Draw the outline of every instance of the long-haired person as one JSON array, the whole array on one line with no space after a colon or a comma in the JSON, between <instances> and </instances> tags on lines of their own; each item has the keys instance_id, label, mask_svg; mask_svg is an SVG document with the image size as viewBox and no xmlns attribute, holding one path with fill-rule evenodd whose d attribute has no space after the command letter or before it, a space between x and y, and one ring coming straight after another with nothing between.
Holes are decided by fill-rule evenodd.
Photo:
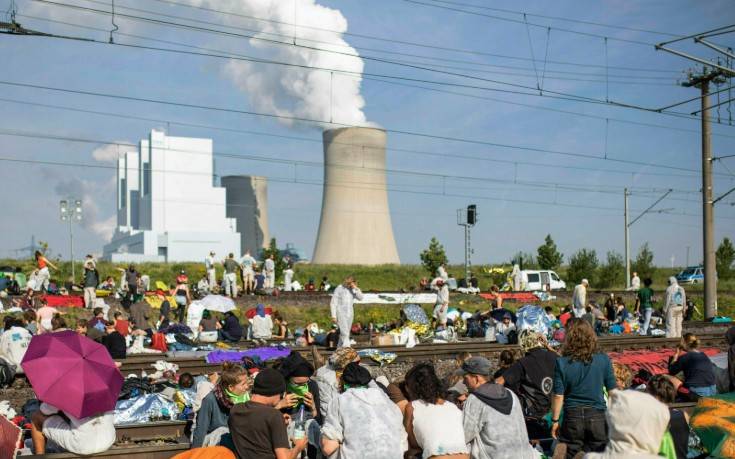
<instances>
[{"instance_id":1,"label":"long-haired person","mask_svg":"<svg viewBox=\"0 0 735 459\"><path fill-rule=\"evenodd\" d=\"M456 405L446 400L445 392L433 366L428 363L419 363L407 372L405 379L405 386L412 401L407 405L404 415L404 426L408 434L408 440L411 448L421 449L423 453L422 458L445 459L469 459L469 452L464 440L464 433L462 413Z\"/></svg>"},{"instance_id":2,"label":"long-haired person","mask_svg":"<svg viewBox=\"0 0 735 459\"><path fill-rule=\"evenodd\" d=\"M716 384L716 377L714 371L714 365L707 355L698 350L699 344L698 338L692 333L686 333L683 336L674 356L669 364L669 374L676 375L683 371L684 377L684 387L700 396L709 396L716 395L717 391Z\"/></svg>"},{"instance_id":3,"label":"long-haired person","mask_svg":"<svg viewBox=\"0 0 735 459\"><path fill-rule=\"evenodd\" d=\"M607 355L598 351L596 334L588 322L581 320L572 322L567 332L560 358L557 359L554 375L552 407L552 435L566 445L567 451L566 458L571 459L579 452L598 452L604 450L608 439L605 395L604 390L610 391L616 389L616 382L611 361ZM563 408L563 425L558 425Z\"/></svg>"},{"instance_id":4,"label":"long-haired person","mask_svg":"<svg viewBox=\"0 0 735 459\"><path fill-rule=\"evenodd\" d=\"M44 292L48 290L50 277L49 266L55 270L59 269L45 257L40 251L35 251L35 259L37 266L36 283L35 290Z\"/></svg>"}]
</instances>

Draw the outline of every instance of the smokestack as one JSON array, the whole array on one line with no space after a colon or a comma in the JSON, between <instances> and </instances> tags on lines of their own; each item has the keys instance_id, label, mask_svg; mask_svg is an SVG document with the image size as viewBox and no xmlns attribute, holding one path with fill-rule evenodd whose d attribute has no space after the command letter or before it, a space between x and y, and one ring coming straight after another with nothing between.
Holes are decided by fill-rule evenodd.
<instances>
[{"instance_id":1,"label":"smokestack","mask_svg":"<svg viewBox=\"0 0 735 459\"><path fill-rule=\"evenodd\" d=\"M356 127L327 130L323 132L325 166L322 209L319 229L312 262L318 264L360 264L371 265L400 263L392 229L386 186L385 161L386 132L380 129Z\"/></svg>"},{"instance_id":2,"label":"smokestack","mask_svg":"<svg viewBox=\"0 0 735 459\"><path fill-rule=\"evenodd\" d=\"M269 241L268 215L267 208L267 181L265 177L241 175L221 176L221 184L226 190L226 217L235 219L237 223L237 230L241 236L241 249L244 254L247 249L257 258L259 251L268 245Z\"/></svg>"}]
</instances>

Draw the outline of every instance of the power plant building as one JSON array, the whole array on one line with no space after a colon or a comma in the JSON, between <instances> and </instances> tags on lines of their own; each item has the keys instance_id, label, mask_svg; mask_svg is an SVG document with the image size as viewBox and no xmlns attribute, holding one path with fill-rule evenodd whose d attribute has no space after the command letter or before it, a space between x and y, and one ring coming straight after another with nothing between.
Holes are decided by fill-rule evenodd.
<instances>
[{"instance_id":1,"label":"power plant building","mask_svg":"<svg viewBox=\"0 0 735 459\"><path fill-rule=\"evenodd\" d=\"M240 175L236 176L221 176L221 185L226 189L226 217L236 219L238 232L240 233L240 246L243 253L249 251L253 256L257 257L260 250L268 245L270 239L268 227L267 198L267 178L256 176Z\"/></svg>"},{"instance_id":2,"label":"power plant building","mask_svg":"<svg viewBox=\"0 0 735 459\"><path fill-rule=\"evenodd\" d=\"M386 185L385 158L386 132L380 129L356 127L325 130L323 134L324 168L323 199L319 230L312 260L314 264L358 264L371 265L400 263L392 228Z\"/></svg>"},{"instance_id":3,"label":"power plant building","mask_svg":"<svg viewBox=\"0 0 735 459\"><path fill-rule=\"evenodd\" d=\"M237 229L236 219L228 217L226 210L226 189L214 186L213 144L212 139L175 137L166 136L163 132L152 130L148 138L140 141L139 151L128 152L117 161L117 226L111 242L103 248L103 258L116 262L162 262L201 261L212 249L221 257L230 252L240 255L241 236Z\"/></svg>"}]
</instances>

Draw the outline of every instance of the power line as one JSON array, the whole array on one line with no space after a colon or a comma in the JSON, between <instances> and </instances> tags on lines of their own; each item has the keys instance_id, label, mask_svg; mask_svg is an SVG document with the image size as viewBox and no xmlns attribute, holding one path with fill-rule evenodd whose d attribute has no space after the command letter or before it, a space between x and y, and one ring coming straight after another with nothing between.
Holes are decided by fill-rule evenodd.
<instances>
[{"instance_id":1,"label":"power line","mask_svg":"<svg viewBox=\"0 0 735 459\"><path fill-rule=\"evenodd\" d=\"M249 35L183 24L157 19L118 13L119 16L134 20L222 35L259 40L274 44L292 46L368 60L451 76L470 79L522 89L536 91L534 87L520 84L469 75L461 73L445 71L417 65L399 63L386 59L368 56L359 56L355 54L323 49L296 43L285 42ZM547 89L545 94L515 92L520 94L605 105L610 105L619 107L693 119L699 119L686 113L673 112L639 106L634 104L605 100ZM237 57L183 51L164 48L118 43L110 43L92 39L85 39L91 42L159 51L230 59L234 59L288 66L333 72L348 73L359 73L342 70L318 67L249 57ZM106 15L110 15L110 12L82 6L54 2L47 0L31 0L37 2ZM435 84L455 86L488 91L497 91L497 89L485 87L454 83L423 80L422 82ZM417 79L387 75L364 74L413 81L421 81Z\"/></svg>"},{"instance_id":2,"label":"power line","mask_svg":"<svg viewBox=\"0 0 735 459\"><path fill-rule=\"evenodd\" d=\"M0 98L4 102L91 114L130 119L169 125L174 125L243 134L264 136L317 143L321 144L322 140L282 134L277 134L260 131L246 130L178 121L166 119L151 118L125 114L83 109L72 107L40 103L4 98ZM625 175L636 175L695 178L699 176L695 171L689 174L663 173L596 168L580 166L543 163L515 160L510 160L464 155L452 153L450 158L457 159L465 159L517 165L575 170L620 174ZM437 157L447 158L447 154L422 150L391 147L386 147L386 151L391 151Z\"/></svg>"},{"instance_id":3,"label":"power line","mask_svg":"<svg viewBox=\"0 0 735 459\"><path fill-rule=\"evenodd\" d=\"M551 182L537 181L532 182L488 177L464 176L398 169L377 168L333 165L329 164L329 167L371 171L428 178L478 182L491 182L512 185L520 185L544 189L551 189L563 191L588 192L619 194L620 187L612 186L599 186L595 189L591 186L578 186ZM117 141L112 141L79 137L74 137L15 130L0 129L0 135L23 137L38 139L106 145L113 145L133 148L137 148L136 144ZM260 155L227 153L219 151L212 151L212 156L222 157L234 159L291 165L295 167L300 166L323 168L324 163L313 161L295 160L276 158ZM209 155L201 151L171 148L159 148L166 151L189 154ZM649 189L639 188L635 190L642 193L649 192L658 192L656 188ZM695 194L696 190L681 190L670 190L685 194Z\"/></svg>"},{"instance_id":4,"label":"power line","mask_svg":"<svg viewBox=\"0 0 735 459\"><path fill-rule=\"evenodd\" d=\"M298 28L329 32L346 36L351 36L357 38L380 41L392 44L397 44L437 50L513 60L530 61L530 58L490 53L482 51L458 48L446 47L402 40L395 37L382 37L346 31L340 31L326 28L293 23L289 22L257 17L236 12L166 0L153 0L159 3L194 9L261 22L284 25ZM655 68L648 68L612 66L608 68L643 72L658 73L680 74L680 71ZM590 67L603 69L605 66L576 62L548 60L549 63L571 66ZM369 49L363 47L355 46L356 48Z\"/></svg>"},{"instance_id":5,"label":"power line","mask_svg":"<svg viewBox=\"0 0 735 459\"><path fill-rule=\"evenodd\" d=\"M487 6L446 0L430 0L435 3L441 3L487 10L507 13L516 14L568 22L608 28L622 30L641 32L662 35L676 38L681 37L681 35L660 31L624 26L608 24L565 17L545 15L533 13Z\"/></svg>"},{"instance_id":6,"label":"power line","mask_svg":"<svg viewBox=\"0 0 735 459\"><path fill-rule=\"evenodd\" d=\"M592 33L557 27L552 27L547 25L539 24L508 18L452 7L435 4L414 0L403 0L404 2L436 8L478 16L486 17L492 19L519 24L523 24L527 23L529 26L538 27L546 29L549 28L556 31L603 39L603 38L633 44L648 46L654 46L654 44L637 40L627 39L615 37L610 37L603 35Z\"/></svg>"},{"instance_id":7,"label":"power line","mask_svg":"<svg viewBox=\"0 0 735 459\"><path fill-rule=\"evenodd\" d=\"M46 86L27 83L4 81L0 80L0 84L13 86L100 97L181 107L230 113L279 119L283 119L321 125L332 125L344 127L355 127L348 124L306 118L230 108L194 104L161 100L157 99L118 95L113 94ZM471 139L385 128L386 132L402 135L454 142L511 149L539 153L545 153L566 156L606 161L690 172L695 171L689 168L656 163L648 163L637 161L598 156L580 153L499 143L482 140Z\"/></svg>"},{"instance_id":8,"label":"power line","mask_svg":"<svg viewBox=\"0 0 735 459\"><path fill-rule=\"evenodd\" d=\"M404 190L390 189L387 191L412 194L476 199L481 200L487 200L495 202L504 202L535 205L546 206L551 206L597 210L621 211L620 209L613 207L594 206L579 204L505 198L494 196L473 195L459 194L454 193ZM0 161L40 165L59 166L80 168L107 169L118 169L114 166L101 164L76 163L61 161L50 161L30 159L24 159L4 157L0 157ZM269 181L278 182L300 184L318 186L323 186L325 183L318 181L304 181L297 178L288 179L275 177L276 178L266 177ZM699 217L699 215L683 212L668 212L664 215L675 216ZM735 219L735 217L728 217L719 215L718 218L725 219ZM339 187L350 187L342 182L343 184L333 185ZM193 174L204 174L202 173L190 172ZM183 170L182 174L188 173Z\"/></svg>"}]
</instances>

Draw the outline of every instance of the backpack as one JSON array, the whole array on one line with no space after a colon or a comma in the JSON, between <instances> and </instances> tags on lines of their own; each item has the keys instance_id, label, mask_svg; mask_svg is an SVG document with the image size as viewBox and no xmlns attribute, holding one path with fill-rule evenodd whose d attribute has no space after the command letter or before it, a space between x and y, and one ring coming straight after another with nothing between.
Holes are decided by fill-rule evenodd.
<instances>
[{"instance_id":1,"label":"backpack","mask_svg":"<svg viewBox=\"0 0 735 459\"><path fill-rule=\"evenodd\" d=\"M8 362L2 358L0 358L0 388L7 387L11 385L14 379L16 372L16 366Z\"/></svg>"}]
</instances>

